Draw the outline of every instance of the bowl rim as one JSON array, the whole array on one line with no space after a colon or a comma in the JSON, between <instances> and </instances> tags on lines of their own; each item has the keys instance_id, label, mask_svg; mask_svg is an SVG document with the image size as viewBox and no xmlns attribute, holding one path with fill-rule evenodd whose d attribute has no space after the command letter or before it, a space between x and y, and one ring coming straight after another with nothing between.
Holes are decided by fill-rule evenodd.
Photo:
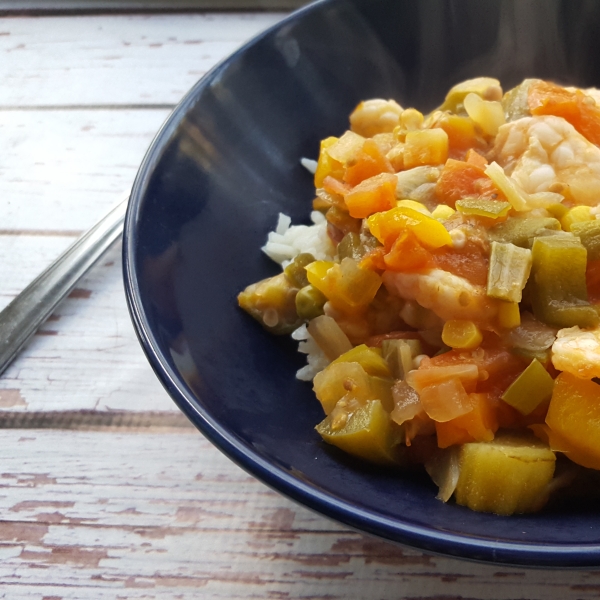
<instances>
[{"instance_id":1,"label":"bowl rim","mask_svg":"<svg viewBox=\"0 0 600 600\"><path fill-rule=\"evenodd\" d=\"M297 10L252 38L208 71L186 94L169 115L153 139L141 163L134 181L124 222L122 264L126 301L136 334L149 363L165 389L180 409L203 435L236 464L274 490L316 512L359 531L420 550L444 556L484 562L526 567L588 568L600 565L600 544L552 544L505 542L451 533L406 523L365 510L306 483L265 460L251 447L229 432L205 410L195 404L194 394L170 366L167 356L162 352L143 309L142 299L135 259L135 250L137 243L137 229L145 192L152 172L162 157L163 151L186 113L195 103L198 95L204 89L253 45L325 5L339 4L345 0L318 0Z\"/></svg>"}]
</instances>

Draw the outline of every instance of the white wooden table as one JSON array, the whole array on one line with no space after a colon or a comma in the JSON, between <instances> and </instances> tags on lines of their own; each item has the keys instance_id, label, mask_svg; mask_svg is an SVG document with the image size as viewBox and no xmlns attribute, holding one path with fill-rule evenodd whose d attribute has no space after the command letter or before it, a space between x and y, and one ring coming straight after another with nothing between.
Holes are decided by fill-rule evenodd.
<instances>
[{"instance_id":1,"label":"white wooden table","mask_svg":"<svg viewBox=\"0 0 600 600\"><path fill-rule=\"evenodd\" d=\"M233 599L237 598L394 600L399 599L584 599L600 597L600 571L529 570L483 565L426 555L356 533L312 513L273 492L228 461L183 418L159 384L142 354L128 317L121 281L120 248L115 249L88 275L37 334L27 349L0 379L0 599ZM251 36L280 19L283 14L205 14L0 17L0 307L4 306L47 264L118 201L131 184L146 147L172 108L202 74Z\"/></svg>"}]
</instances>

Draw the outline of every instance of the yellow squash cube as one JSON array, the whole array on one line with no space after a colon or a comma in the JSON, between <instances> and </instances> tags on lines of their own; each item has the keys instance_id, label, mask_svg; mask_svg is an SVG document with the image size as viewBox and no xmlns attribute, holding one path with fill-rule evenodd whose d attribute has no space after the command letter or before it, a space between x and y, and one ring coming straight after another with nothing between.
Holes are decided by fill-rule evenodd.
<instances>
[{"instance_id":1,"label":"yellow squash cube","mask_svg":"<svg viewBox=\"0 0 600 600\"><path fill-rule=\"evenodd\" d=\"M468 443L462 446L460 456L460 473L455 493L456 502L476 511L506 515L538 511L548 499L549 484L553 477L555 465L555 455L546 444L532 437L509 435L497 436L492 442Z\"/></svg>"}]
</instances>

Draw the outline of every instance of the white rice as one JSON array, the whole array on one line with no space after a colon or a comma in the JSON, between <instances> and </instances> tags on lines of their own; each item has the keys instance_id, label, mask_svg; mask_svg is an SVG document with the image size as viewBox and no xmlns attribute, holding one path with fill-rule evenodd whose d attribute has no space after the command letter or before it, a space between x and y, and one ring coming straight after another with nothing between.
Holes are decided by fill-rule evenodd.
<instances>
[{"instance_id":1,"label":"white rice","mask_svg":"<svg viewBox=\"0 0 600 600\"><path fill-rule=\"evenodd\" d=\"M291 225L290 216L280 213L276 229L268 234L268 242L261 248L271 259L280 264L284 269L299 253L307 252L313 255L316 260L333 260L335 253L335 248L327 233L327 222L323 214L315 210L311 214L312 225ZM300 342L298 351L307 355L308 364L297 372L297 378L304 381L311 381L317 373L328 365L329 361L320 348L308 332L305 324L292 333L292 338Z\"/></svg>"},{"instance_id":2,"label":"white rice","mask_svg":"<svg viewBox=\"0 0 600 600\"><path fill-rule=\"evenodd\" d=\"M306 168L310 173L314 175L316 171L318 163L314 160L306 158L301 158L300 162L302 166Z\"/></svg>"},{"instance_id":3,"label":"white rice","mask_svg":"<svg viewBox=\"0 0 600 600\"><path fill-rule=\"evenodd\" d=\"M317 260L333 260L335 249L327 234L327 223L323 214L314 210L311 214L312 225L291 225L291 220L289 216L280 213L278 223L275 231L268 234L268 242L261 248L271 259L278 263L284 268L292 261L294 257L303 252L311 253Z\"/></svg>"},{"instance_id":4,"label":"white rice","mask_svg":"<svg viewBox=\"0 0 600 600\"><path fill-rule=\"evenodd\" d=\"M297 371L296 376L299 380L306 381L311 381L315 375L325 368L330 362L307 330L307 326L304 324L292 333L291 335L294 340L299 341L298 351L307 355L307 365Z\"/></svg>"}]
</instances>

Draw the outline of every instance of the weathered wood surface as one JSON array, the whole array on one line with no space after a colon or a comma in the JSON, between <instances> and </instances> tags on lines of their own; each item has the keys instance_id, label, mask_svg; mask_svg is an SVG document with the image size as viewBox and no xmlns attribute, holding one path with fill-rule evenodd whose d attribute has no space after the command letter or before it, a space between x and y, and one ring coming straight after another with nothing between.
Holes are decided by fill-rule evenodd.
<instances>
[{"instance_id":1,"label":"weathered wood surface","mask_svg":"<svg viewBox=\"0 0 600 600\"><path fill-rule=\"evenodd\" d=\"M226 459L187 423L164 392L144 358L129 321L121 283L120 248L115 248L85 277L0 380L0 584L0 599L211 598L396 600L401 599L584 599L600 597L600 572L537 571L476 564L425 555L361 535L314 514L271 491ZM172 107L200 75L255 32L274 23L282 15L257 13L249 15L136 15L82 17L0 18L0 304L1 308L83 231L118 201L131 184L143 153Z\"/></svg>"},{"instance_id":2,"label":"weathered wood surface","mask_svg":"<svg viewBox=\"0 0 600 600\"><path fill-rule=\"evenodd\" d=\"M250 37L279 20L283 13L162 15L158 18L151 15L48 17L5 18L0 21L0 107L9 108L67 106L147 106L174 105L205 72L228 55Z\"/></svg>"},{"instance_id":3,"label":"weathered wood surface","mask_svg":"<svg viewBox=\"0 0 600 600\"><path fill-rule=\"evenodd\" d=\"M381 600L416 599L597 599L600 592L600 572L565 573L558 570L549 571L502 568L425 555L356 533L314 514L271 491L235 467L194 431L115 432L70 432L67 446L64 431L0 431L0 445L14 449L10 456L3 459L0 486L0 597L15 599L153 598L276 599Z\"/></svg>"}]
</instances>

